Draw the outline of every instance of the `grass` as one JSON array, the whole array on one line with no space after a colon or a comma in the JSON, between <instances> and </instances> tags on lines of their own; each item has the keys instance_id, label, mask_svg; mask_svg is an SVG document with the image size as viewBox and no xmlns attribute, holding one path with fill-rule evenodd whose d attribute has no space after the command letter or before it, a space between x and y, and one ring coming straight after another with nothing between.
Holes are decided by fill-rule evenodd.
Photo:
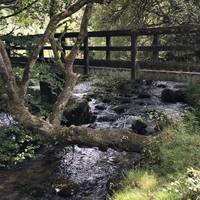
<instances>
[{"instance_id":1,"label":"grass","mask_svg":"<svg viewBox=\"0 0 200 200\"><path fill-rule=\"evenodd\" d=\"M186 108L183 118L175 123L171 123L169 127L165 128L162 132L162 141L148 147L144 151L144 160L138 169L131 170L126 173L124 180L120 183L121 189L114 192L113 196L108 199L113 200L188 200L196 200L200 198L200 111L199 106L200 92L199 88L192 87L187 89L187 94L191 107Z\"/></svg>"},{"instance_id":2,"label":"grass","mask_svg":"<svg viewBox=\"0 0 200 200\"><path fill-rule=\"evenodd\" d=\"M136 170L131 170L127 173L125 179L121 182L122 188L119 192L118 190L111 199L114 200L136 200L140 199L147 200L185 200L192 199L196 200L198 196L200 196L200 138L200 133L197 128L197 130L193 132L187 131L191 129L192 124L184 124L187 122L183 122L176 125L176 129L175 127L171 127L164 131L165 138L159 146L158 151L150 154L154 159L157 158L157 160L152 163L151 157L145 159L145 164L140 168ZM154 154L158 156L152 155Z\"/></svg>"},{"instance_id":3,"label":"grass","mask_svg":"<svg viewBox=\"0 0 200 200\"><path fill-rule=\"evenodd\" d=\"M159 190L162 186L163 188L163 183L161 179L153 172L148 171L144 170L133 170L128 172L126 179L123 181L124 189L114 194L113 200L150 200L154 199L157 200L162 200L166 199L167 200L173 199L178 199L177 196L176 192L164 190Z\"/></svg>"},{"instance_id":4,"label":"grass","mask_svg":"<svg viewBox=\"0 0 200 200\"><path fill-rule=\"evenodd\" d=\"M122 72L116 71L101 71L97 73L99 74L94 74L91 76L91 80L96 80L96 84L98 84L98 86L107 88L108 87L116 88L120 86L120 85L124 85L126 82L130 81L130 77L129 72L123 71Z\"/></svg>"}]
</instances>

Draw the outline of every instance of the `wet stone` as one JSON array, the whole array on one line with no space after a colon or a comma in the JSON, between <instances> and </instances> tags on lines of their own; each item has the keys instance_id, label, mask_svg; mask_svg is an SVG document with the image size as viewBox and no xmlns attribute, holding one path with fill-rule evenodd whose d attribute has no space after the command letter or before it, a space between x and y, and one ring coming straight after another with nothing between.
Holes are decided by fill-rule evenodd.
<instances>
[{"instance_id":1,"label":"wet stone","mask_svg":"<svg viewBox=\"0 0 200 200\"><path fill-rule=\"evenodd\" d=\"M140 118L136 118L134 122L132 124L132 130L139 134L144 135L151 135L157 132L158 132L159 129L157 123L153 121L145 121L144 119Z\"/></svg>"},{"instance_id":2,"label":"wet stone","mask_svg":"<svg viewBox=\"0 0 200 200\"><path fill-rule=\"evenodd\" d=\"M124 104L131 103L131 98L129 97L121 97L119 100L120 103Z\"/></svg>"},{"instance_id":3,"label":"wet stone","mask_svg":"<svg viewBox=\"0 0 200 200\"><path fill-rule=\"evenodd\" d=\"M57 99L57 95L52 89L49 83L42 81L40 81L40 90L41 96L43 96L47 98L48 102L53 103L55 103Z\"/></svg>"},{"instance_id":4,"label":"wet stone","mask_svg":"<svg viewBox=\"0 0 200 200\"><path fill-rule=\"evenodd\" d=\"M95 98L95 94L93 92L89 92L86 96L85 94L85 99L87 99L89 101L94 98Z\"/></svg>"},{"instance_id":5,"label":"wet stone","mask_svg":"<svg viewBox=\"0 0 200 200\"><path fill-rule=\"evenodd\" d=\"M101 110L105 110L106 109L106 105L104 104L97 104L95 107L95 109Z\"/></svg>"},{"instance_id":6,"label":"wet stone","mask_svg":"<svg viewBox=\"0 0 200 200\"><path fill-rule=\"evenodd\" d=\"M174 90L176 91L169 89L165 89L162 91L161 98L161 99L163 102L170 103L185 102L185 95L184 91L180 90Z\"/></svg>"},{"instance_id":7,"label":"wet stone","mask_svg":"<svg viewBox=\"0 0 200 200\"><path fill-rule=\"evenodd\" d=\"M151 96L148 92L145 91L141 92L138 96L138 98L143 99L147 98L151 98Z\"/></svg>"},{"instance_id":8,"label":"wet stone","mask_svg":"<svg viewBox=\"0 0 200 200\"><path fill-rule=\"evenodd\" d=\"M151 85L155 82L152 80L144 80L144 84L147 86Z\"/></svg>"},{"instance_id":9,"label":"wet stone","mask_svg":"<svg viewBox=\"0 0 200 200\"><path fill-rule=\"evenodd\" d=\"M124 94L124 97L127 98L131 98L132 96L132 94L130 93L128 94Z\"/></svg>"},{"instance_id":10,"label":"wet stone","mask_svg":"<svg viewBox=\"0 0 200 200\"><path fill-rule=\"evenodd\" d=\"M145 122L141 119L138 119L134 121L132 125L132 128L135 132L136 130L136 133L144 135L146 134L147 123Z\"/></svg>"},{"instance_id":11,"label":"wet stone","mask_svg":"<svg viewBox=\"0 0 200 200\"><path fill-rule=\"evenodd\" d=\"M146 135L151 135L159 131L160 128L156 125L158 124L156 124L152 122L152 123L147 126L146 129Z\"/></svg>"},{"instance_id":12,"label":"wet stone","mask_svg":"<svg viewBox=\"0 0 200 200\"><path fill-rule=\"evenodd\" d=\"M118 116L115 114L109 113L105 113L103 114L98 116L97 119L98 122L112 122L117 120Z\"/></svg>"},{"instance_id":13,"label":"wet stone","mask_svg":"<svg viewBox=\"0 0 200 200\"><path fill-rule=\"evenodd\" d=\"M72 125L80 125L84 124L93 123L94 122L96 118L94 114L91 111L87 100L83 100L77 99L77 100L66 108L63 115L62 124L65 125L69 126Z\"/></svg>"},{"instance_id":14,"label":"wet stone","mask_svg":"<svg viewBox=\"0 0 200 200\"><path fill-rule=\"evenodd\" d=\"M36 186L31 188L30 187L29 192L31 196L36 198L43 197L45 192L44 187L43 189L40 185L40 187L38 186L39 187Z\"/></svg>"},{"instance_id":15,"label":"wet stone","mask_svg":"<svg viewBox=\"0 0 200 200\"><path fill-rule=\"evenodd\" d=\"M156 87L161 88L166 88L168 86L165 84L159 83L161 84L157 84Z\"/></svg>"},{"instance_id":16,"label":"wet stone","mask_svg":"<svg viewBox=\"0 0 200 200\"><path fill-rule=\"evenodd\" d=\"M107 97L103 97L102 100L103 103L111 103L112 100L111 99Z\"/></svg>"},{"instance_id":17,"label":"wet stone","mask_svg":"<svg viewBox=\"0 0 200 200\"><path fill-rule=\"evenodd\" d=\"M118 114L124 113L128 108L130 106L126 104L123 104L121 105L116 106L112 109Z\"/></svg>"}]
</instances>

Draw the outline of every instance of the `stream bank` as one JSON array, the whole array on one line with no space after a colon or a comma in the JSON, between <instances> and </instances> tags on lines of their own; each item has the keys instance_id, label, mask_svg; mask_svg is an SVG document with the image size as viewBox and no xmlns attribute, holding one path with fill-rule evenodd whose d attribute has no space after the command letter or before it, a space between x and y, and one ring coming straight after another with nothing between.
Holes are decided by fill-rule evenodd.
<instances>
[{"instance_id":1,"label":"stream bank","mask_svg":"<svg viewBox=\"0 0 200 200\"><path fill-rule=\"evenodd\" d=\"M0 169L0 195L3 200L12 200L17 199L24 200L28 199L61 200L104 200L108 194L109 182L113 177L130 168L134 168L141 158L140 154L125 152L120 152L110 149L103 151L97 148L93 148L79 147L75 145L74 147L67 147L61 150L46 148L49 150L38 155L36 160L28 161L26 163L11 170ZM180 102L167 103L162 101L161 97L164 90L169 89L175 91L183 87L181 83L165 82L154 82L150 83L144 82L138 86L137 92L129 93L131 91L120 93L118 97L118 103L114 104L107 99L107 101L95 97L95 85L91 82L84 82L77 85L74 90L74 98L82 103L82 99L88 103L83 105L90 107L84 110L86 114L82 113L81 117L88 116L93 116L93 119L86 120L82 126L98 129L107 129L116 128L118 129L127 128L135 130L140 134L154 134L157 129L155 122L155 113L161 113L169 118L177 118L181 116L184 108L184 104ZM0 118L1 125L9 125L12 119L8 114L1 113ZM152 114L153 119L144 120L147 114ZM107 92L107 96L111 95Z\"/></svg>"}]
</instances>

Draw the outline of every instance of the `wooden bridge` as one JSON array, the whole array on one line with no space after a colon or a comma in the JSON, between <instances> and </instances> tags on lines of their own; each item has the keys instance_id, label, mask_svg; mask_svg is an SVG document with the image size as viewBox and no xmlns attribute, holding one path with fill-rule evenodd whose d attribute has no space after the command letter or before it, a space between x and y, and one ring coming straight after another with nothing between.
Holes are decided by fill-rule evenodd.
<instances>
[{"instance_id":1,"label":"wooden bridge","mask_svg":"<svg viewBox=\"0 0 200 200\"><path fill-rule=\"evenodd\" d=\"M105 69L110 68L131 70L131 75L132 79L141 78L149 79L174 80L191 80L200 81L200 25L185 25L183 26L148 28L133 30L98 31L89 32L81 48L81 53L75 62L75 66L81 66L84 71L84 74L88 74L92 69L102 68ZM27 59L26 54L31 50L34 42L27 44L27 42L36 41L40 35L30 35L28 36L7 36L2 38L7 44L8 51L13 63L23 65ZM73 48L70 44L70 40L74 39L78 36L78 32L70 32L64 34L62 37L62 46L66 53ZM52 60L52 55L49 56L46 52L51 51L51 47L47 44L40 53L38 61L43 61L47 62ZM100 51L102 57L94 58ZM18 52L25 52L24 55L17 56ZM55 37L60 38L62 34L56 34Z\"/></svg>"}]
</instances>

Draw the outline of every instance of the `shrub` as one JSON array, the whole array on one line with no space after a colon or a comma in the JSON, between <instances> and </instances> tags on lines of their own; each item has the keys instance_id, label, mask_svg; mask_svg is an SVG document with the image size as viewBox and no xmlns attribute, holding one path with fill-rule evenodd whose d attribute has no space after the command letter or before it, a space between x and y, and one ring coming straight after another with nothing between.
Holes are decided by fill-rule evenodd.
<instances>
[{"instance_id":1,"label":"shrub","mask_svg":"<svg viewBox=\"0 0 200 200\"><path fill-rule=\"evenodd\" d=\"M42 63L38 64L34 67L33 75L32 73L32 79L39 80L39 81L43 81L49 84L52 89L57 93L61 91L63 87L65 82L62 73L59 72L55 67L50 64Z\"/></svg>"},{"instance_id":2,"label":"shrub","mask_svg":"<svg viewBox=\"0 0 200 200\"><path fill-rule=\"evenodd\" d=\"M8 127L1 127L0 130L0 166L5 167L9 165L16 164L20 162L21 162L27 158L33 158L35 154L36 150L38 150L41 145L39 141L39 136L35 134L34 135L29 131L25 130L25 129L18 125L15 124Z\"/></svg>"}]
</instances>

